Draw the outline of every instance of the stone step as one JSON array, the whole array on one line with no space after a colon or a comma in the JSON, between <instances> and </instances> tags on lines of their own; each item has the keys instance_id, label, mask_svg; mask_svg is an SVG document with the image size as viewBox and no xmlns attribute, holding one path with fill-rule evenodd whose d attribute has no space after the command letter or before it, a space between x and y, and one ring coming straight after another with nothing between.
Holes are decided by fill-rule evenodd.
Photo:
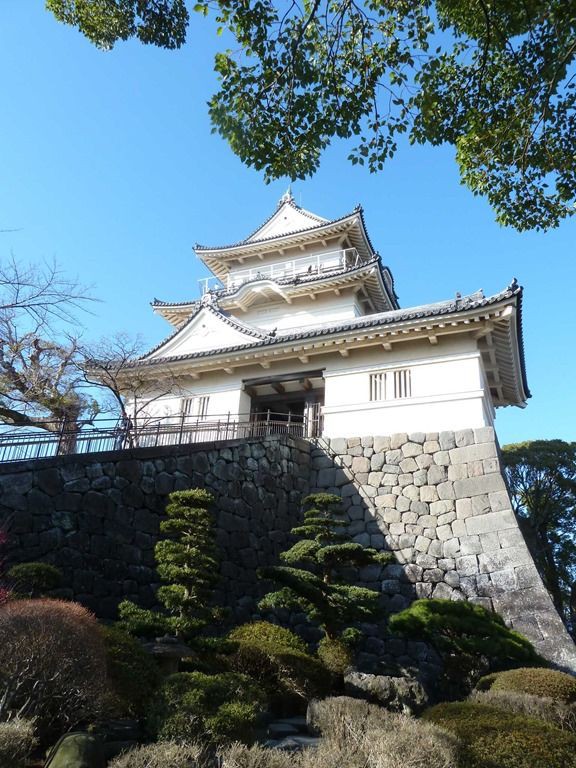
<instances>
[{"instance_id":1,"label":"stone step","mask_svg":"<svg viewBox=\"0 0 576 768\"><path fill-rule=\"evenodd\" d=\"M306 735L292 735L294 736L289 736L276 743L274 746L276 749L280 749L288 751L297 751L306 748L316 748L320 742L320 738Z\"/></svg>"}]
</instances>

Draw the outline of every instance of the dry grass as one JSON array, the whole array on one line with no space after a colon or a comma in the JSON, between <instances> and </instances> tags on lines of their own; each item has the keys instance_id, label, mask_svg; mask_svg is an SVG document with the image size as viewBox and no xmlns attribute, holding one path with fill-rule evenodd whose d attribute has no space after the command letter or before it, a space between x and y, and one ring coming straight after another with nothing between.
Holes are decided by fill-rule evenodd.
<instances>
[{"instance_id":1,"label":"dry grass","mask_svg":"<svg viewBox=\"0 0 576 768\"><path fill-rule=\"evenodd\" d=\"M488 691L476 691L470 695L469 700L475 703L488 705L510 712L522 714L545 721L561 729L576 733L576 704L563 704L551 698L516 692L495 690Z\"/></svg>"},{"instance_id":2,"label":"dry grass","mask_svg":"<svg viewBox=\"0 0 576 768\"><path fill-rule=\"evenodd\" d=\"M159 742L134 749L116 758L109 764L109 768L209 768L212 764L207 757L205 748L197 744L178 744L174 742Z\"/></svg>"},{"instance_id":3,"label":"dry grass","mask_svg":"<svg viewBox=\"0 0 576 768\"><path fill-rule=\"evenodd\" d=\"M271 749L258 745L249 746L236 742L231 745L220 753L221 768L299 768L302 761L302 753L296 753L275 749Z\"/></svg>"},{"instance_id":4,"label":"dry grass","mask_svg":"<svg viewBox=\"0 0 576 768\"><path fill-rule=\"evenodd\" d=\"M28 757L36 744L34 725L33 721L16 718L8 722L0 723L0 768L20 768L24 766Z\"/></svg>"}]
</instances>

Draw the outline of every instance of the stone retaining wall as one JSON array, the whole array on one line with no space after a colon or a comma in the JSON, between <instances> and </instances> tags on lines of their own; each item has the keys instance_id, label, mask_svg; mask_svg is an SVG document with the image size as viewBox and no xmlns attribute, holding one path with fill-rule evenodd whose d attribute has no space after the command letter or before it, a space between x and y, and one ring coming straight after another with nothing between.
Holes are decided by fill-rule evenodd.
<instances>
[{"instance_id":1,"label":"stone retaining wall","mask_svg":"<svg viewBox=\"0 0 576 768\"><path fill-rule=\"evenodd\" d=\"M115 618L117 602L126 597L145 607L155 604L154 591L158 583L153 552L168 494L174 490L203 486L216 496L217 539L222 555L220 599L233 610L237 620L250 619L263 586L256 578L256 567L277 562L279 552L285 548L288 531L299 521L301 496L308 488L310 444L287 436L193 446L168 447L55 458L0 466L0 521L9 521L9 562L40 560L51 562L63 571L66 588L62 595L78 600L102 616Z\"/></svg>"},{"instance_id":2,"label":"stone retaining wall","mask_svg":"<svg viewBox=\"0 0 576 768\"><path fill-rule=\"evenodd\" d=\"M430 597L471 601L495 610L513 627L529 638L540 652L559 666L576 671L576 649L541 581L516 520L503 476L493 429L488 427L453 432L398 434L386 437L336 438L321 441L312 453L312 487L341 494L350 520L350 532L356 542L394 551L399 563L382 568L370 566L363 575L368 584L382 591L388 612L394 612L408 605L413 599ZM383 654L387 649L374 641L373 648Z\"/></svg>"}]
</instances>

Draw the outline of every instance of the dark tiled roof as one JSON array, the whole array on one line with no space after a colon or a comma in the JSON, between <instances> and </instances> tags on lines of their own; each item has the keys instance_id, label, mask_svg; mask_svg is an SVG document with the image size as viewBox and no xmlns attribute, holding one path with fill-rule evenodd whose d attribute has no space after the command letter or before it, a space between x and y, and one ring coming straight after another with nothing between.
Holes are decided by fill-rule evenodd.
<instances>
[{"instance_id":1,"label":"dark tiled roof","mask_svg":"<svg viewBox=\"0 0 576 768\"><path fill-rule=\"evenodd\" d=\"M137 359L139 361L143 361L156 351L160 349L173 339L197 317L204 308L216 317L236 330L247 335L252 336L259 340L264 340L271 337L270 333L252 326L245 325L225 312L210 305L199 302L195 310L188 319L169 336ZM179 359L186 356L176 356L172 358L158 358L161 359ZM252 345L243 345L247 347Z\"/></svg>"},{"instance_id":2,"label":"dark tiled roof","mask_svg":"<svg viewBox=\"0 0 576 768\"><path fill-rule=\"evenodd\" d=\"M232 244L216 246L207 246L196 243L195 247L195 251L216 251L232 249L247 245L265 243L293 235L308 233L318 229L342 222L356 214L360 213L365 232L366 229L363 217L363 212L361 206L357 206L352 212L336 219L323 221L306 229L300 229L287 232L256 240L245 239ZM366 232L366 237L371 249L374 250ZM274 214L262 225L257 229L260 229L272 218Z\"/></svg>"},{"instance_id":3,"label":"dark tiled roof","mask_svg":"<svg viewBox=\"0 0 576 768\"><path fill-rule=\"evenodd\" d=\"M204 358L223 353L231 353L256 349L312 338L318 338L352 330L363 330L375 327L391 325L399 322L438 317L444 315L450 315L490 306L516 295L518 300L517 329L523 386L528 398L530 395L526 379L521 317L522 288L515 279L505 290L486 298L481 290L469 295L426 305L374 314L335 324L328 324L286 334L268 335L263 334L256 342L214 350L206 350L182 355L144 360L135 364L151 365L159 363L174 362L187 359L191 360ZM163 342L146 355L148 356L167 342Z\"/></svg>"}]
</instances>

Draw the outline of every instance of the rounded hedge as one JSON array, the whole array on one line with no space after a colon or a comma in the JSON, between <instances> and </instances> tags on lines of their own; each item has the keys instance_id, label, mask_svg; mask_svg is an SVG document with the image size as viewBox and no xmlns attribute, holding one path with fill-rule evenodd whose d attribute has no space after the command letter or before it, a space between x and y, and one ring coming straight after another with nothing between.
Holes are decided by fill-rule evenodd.
<instances>
[{"instance_id":1,"label":"rounded hedge","mask_svg":"<svg viewBox=\"0 0 576 768\"><path fill-rule=\"evenodd\" d=\"M518 693L522 693L549 698L561 703L567 704L576 703L576 677L553 669L525 667L505 671L486 676L480 680L477 686L479 690L505 691Z\"/></svg>"},{"instance_id":2,"label":"rounded hedge","mask_svg":"<svg viewBox=\"0 0 576 768\"><path fill-rule=\"evenodd\" d=\"M462 741L461 768L576 768L576 737L534 718L501 710L497 708L468 702L440 704L426 711L422 718L451 732Z\"/></svg>"},{"instance_id":3,"label":"rounded hedge","mask_svg":"<svg viewBox=\"0 0 576 768\"><path fill-rule=\"evenodd\" d=\"M352 650L340 640L323 637L319 644L317 653L319 658L326 668L332 673L336 675L343 675L348 668L352 665L354 657Z\"/></svg>"},{"instance_id":4,"label":"rounded hedge","mask_svg":"<svg viewBox=\"0 0 576 768\"><path fill-rule=\"evenodd\" d=\"M60 587L62 580L62 574L60 570L54 566L50 564L42 562L28 562L18 564L11 567L6 574L8 578L14 585L17 592L26 594L32 597L38 597L46 594Z\"/></svg>"},{"instance_id":5,"label":"rounded hedge","mask_svg":"<svg viewBox=\"0 0 576 768\"><path fill-rule=\"evenodd\" d=\"M304 653L308 651L303 640L290 630L272 623L265 621L256 621L236 627L229 633L228 638L233 641L242 642L246 642L252 644L268 644L277 649L281 647L285 649L290 649Z\"/></svg>"}]
</instances>

